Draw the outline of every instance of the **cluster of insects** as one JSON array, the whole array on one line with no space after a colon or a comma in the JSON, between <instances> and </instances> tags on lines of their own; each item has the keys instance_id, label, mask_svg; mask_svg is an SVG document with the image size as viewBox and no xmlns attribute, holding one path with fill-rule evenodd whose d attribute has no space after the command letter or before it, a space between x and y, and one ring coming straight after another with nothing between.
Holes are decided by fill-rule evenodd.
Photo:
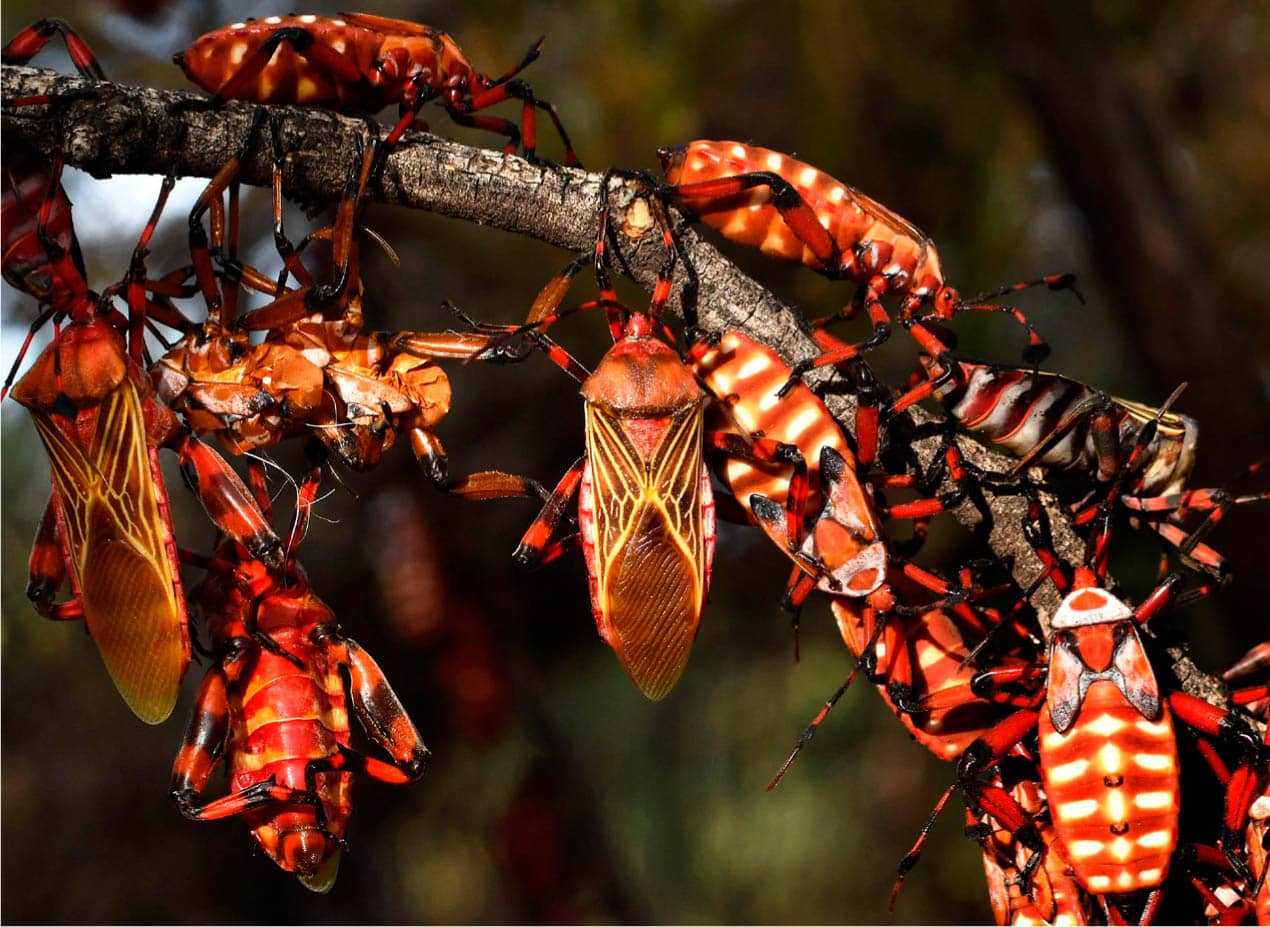
<instances>
[{"instance_id":1,"label":"cluster of insects","mask_svg":"<svg viewBox=\"0 0 1270 927\"><path fill-rule=\"evenodd\" d=\"M148 267L149 247L175 178L167 176L120 280L92 290L61 181L62 160L5 140L3 277L41 305L30 332L51 324L53 340L29 365L20 357L3 390L30 412L52 468L52 492L31 553L28 596L45 617L85 622L118 692L141 721L158 724L173 712L194 645L205 636L212 656L173 768L172 792L182 814L195 822L241 817L266 855L316 892L333 887L358 774L398 784L424 776L430 752L384 675L319 598L297 556L325 468L373 469L403 434L427 478L444 492L474 501L531 496L544 504L514 553L520 564L544 564L581 547L597 631L632 681L650 700L668 697L684 672L707 605L720 518L758 528L791 564L781 604L794 613L813 595L824 594L856 668L804 733L775 786L857 673L872 683L910 735L955 771L936 812L960 792L968 837L980 844L993 912L1000 924L1151 922L1165 901L1211 924L1270 920L1265 838L1270 782L1264 736L1270 644L1253 651L1226 673L1240 687L1223 708L1191 693L1165 671L1147 623L1226 580L1223 558L1205 539L1230 507L1270 497L1190 486L1199 425L1166 402L1156 409L1037 368L1049 348L1021 311L993 301L1027 287L1073 288L1071 275L1047 276L966 298L948 282L933 242L899 214L808 164L746 143L707 140L660 150L664 177L613 168L603 176L594 245L544 285L522 324L463 321L463 330L384 332L365 327L360 252L367 201L386 156L434 99L455 122L504 136L504 152L536 160L539 110L555 125L567 167L580 163L556 110L517 75L539 56L540 42L499 78L478 73L452 38L434 27L360 14L253 19L204 35L175 60L212 98L261 104L239 151L207 186L190 215L188 264L160 274ZM453 475L438 431L451 404L450 383L440 362L521 363L540 352L581 385L586 447L551 491L531 477L496 470ZM843 311L809 323L820 354L794 366L743 332L703 330L680 221L700 221L732 241L856 285ZM281 133L265 105L279 102L366 114L397 103L398 122L362 144L331 222L293 245L282 232ZM1024 497L1023 533L1045 569L1031 588L1020 588L999 558L972 557L949 572L918 563L928 523L963 504L1000 495ZM610 192L615 177L639 188L665 253L647 308L627 306L614 289ZM238 257L238 174L244 161L272 142L277 270L252 267ZM965 311L1005 314L1027 333L1022 366L961 358L944 324ZM242 479L221 454L251 455L289 441L303 442L311 468L297 483L296 523L280 532L258 458ZM1118 590L1108 578L1108 553L1124 522L1157 536L1179 567L1147 590ZM158 452L172 450L219 538L211 550L189 548L175 538ZM1087 544L1082 564L1067 564L1053 548L1043 496L1068 472L1080 484L1069 517ZM63 22L43 19L4 47L5 63L26 63L59 33L84 77L105 79L89 48ZM614 344L589 369L548 334L587 310L604 313ZM892 389L867 364L898 321L920 349L909 382ZM858 399L850 428L835 418L803 374L833 367ZM1224 793L1221 820L1184 818L1182 772ZM962 458L956 436L971 433L1015 456L1013 469L990 473ZM885 438L901 429L940 443L927 464ZM1039 613L1031 598L1044 581L1063 595L1053 615ZM860 342L833 333L862 312L873 328ZM942 410L938 420L915 425L908 412L923 401ZM522 103L519 124L486 112L509 99ZM935 815L901 865L895 888L916 862ZM380 757L353 748L350 711ZM567 300L590 267L596 292L579 303ZM208 793L213 773L223 762L230 786L219 798ZM679 273L682 327L665 317ZM57 105L56 99L27 98L5 106ZM245 290L265 303L240 312ZM203 575L186 589L181 566ZM147 332L166 348L152 356Z\"/></svg>"}]
</instances>

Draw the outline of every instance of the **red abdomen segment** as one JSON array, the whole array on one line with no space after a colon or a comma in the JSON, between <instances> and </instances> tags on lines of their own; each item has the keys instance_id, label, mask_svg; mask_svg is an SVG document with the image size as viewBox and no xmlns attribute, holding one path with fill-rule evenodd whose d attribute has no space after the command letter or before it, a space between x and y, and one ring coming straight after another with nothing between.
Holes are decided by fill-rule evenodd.
<instances>
[{"instance_id":1,"label":"red abdomen segment","mask_svg":"<svg viewBox=\"0 0 1270 927\"><path fill-rule=\"evenodd\" d=\"M1150 722L1131 706L1113 682L1103 679L1090 683L1077 719L1065 735L1056 731L1049 711L1042 711L1038 724L1043 777L1057 834L1082 886L1097 894L1132 892L1161 885L1178 838L1179 776L1173 725L1167 705L1161 703L1159 720Z\"/></svg>"},{"instance_id":2,"label":"red abdomen segment","mask_svg":"<svg viewBox=\"0 0 1270 927\"><path fill-rule=\"evenodd\" d=\"M364 14L348 14L335 18L306 14L238 22L203 35L175 59L189 79L215 94L257 102L323 106L343 112L373 112L390 104L403 102L408 93L438 91L454 78L473 77L471 65L448 34L427 25ZM269 60L254 74L250 71L252 56L281 33L293 37L279 43Z\"/></svg>"},{"instance_id":3,"label":"red abdomen segment","mask_svg":"<svg viewBox=\"0 0 1270 927\"><path fill-rule=\"evenodd\" d=\"M1010 710L970 695L970 682L978 670L966 661L969 651L962 632L950 616L939 609L917 615L888 617L887 627L875 645L879 691L905 727L919 743L943 760L956 760L970 744L1004 717ZM866 624L862 599L832 595L830 605L844 643L858 660L862 657L873 628ZM892 682L911 687L913 699L929 698L950 690L963 689L968 697L958 704L920 713L901 712L891 702L887 686Z\"/></svg>"},{"instance_id":4,"label":"red abdomen segment","mask_svg":"<svg viewBox=\"0 0 1270 927\"><path fill-rule=\"evenodd\" d=\"M707 429L737 433L737 425L748 435L761 434L768 438L800 448L808 467L808 511L819 512L821 507L819 463L821 447L830 446L847 462L845 479L851 479L859 511L871 511L871 505L855 477L855 457L837 423L810 389L799 381L783 399L776 394L790 377L790 369L771 349L737 332L726 332L717 345L703 354L694 367L719 400L710 406L707 415ZM790 471L789 464L729 458L722 467L724 478L737 500L748 509L751 494L762 494L783 507L786 503Z\"/></svg>"},{"instance_id":5,"label":"red abdomen segment","mask_svg":"<svg viewBox=\"0 0 1270 927\"><path fill-rule=\"evenodd\" d=\"M370 71L383 43L383 36L373 31L354 27L343 20L310 15L281 17L274 16L232 24L200 36L177 60L189 79L210 92L216 93L267 40L281 29L300 29L312 35L315 43L343 57L363 75ZM354 82L346 80L297 53L291 44L282 42L254 80L234 92L231 97L262 103L295 103L330 107L343 111L376 110L392 101L364 80Z\"/></svg>"},{"instance_id":6,"label":"red abdomen segment","mask_svg":"<svg viewBox=\"0 0 1270 927\"><path fill-rule=\"evenodd\" d=\"M233 730L227 754L232 792L239 792L274 775L279 786L308 790L305 771L310 761L327 759L337 754L339 746L349 744L349 731L343 684L335 667L293 632L272 632L276 640L289 651L302 654L310 672L300 670L286 658L261 650L253 671L241 682L240 705L231 707ZM340 837L345 833L351 809L351 772L316 772L315 783L323 806L325 831L312 804L292 803L274 804L246 816L263 851L283 869L307 881L334 881Z\"/></svg>"},{"instance_id":7,"label":"red abdomen segment","mask_svg":"<svg viewBox=\"0 0 1270 927\"><path fill-rule=\"evenodd\" d=\"M887 250L865 262L870 267L896 266L912 279L922 267L938 275L938 260L928 238L916 227L858 190L809 165L777 151L736 142L697 140L674 152L665 163L666 181L679 186L758 172L775 173L789 182L810 208L843 254L844 264L853 262L855 246L868 242L872 248ZM773 203L772 191L766 185L719 197L682 196L682 203L702 221L736 242L755 247L771 256L794 260L819 270L838 271L820 260L785 221Z\"/></svg>"}]
</instances>

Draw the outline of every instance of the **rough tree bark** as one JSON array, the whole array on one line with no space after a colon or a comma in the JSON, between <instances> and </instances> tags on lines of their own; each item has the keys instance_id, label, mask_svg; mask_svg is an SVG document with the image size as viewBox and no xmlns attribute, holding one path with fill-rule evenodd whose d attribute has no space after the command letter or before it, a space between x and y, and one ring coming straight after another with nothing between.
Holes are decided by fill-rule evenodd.
<instances>
[{"instance_id":1,"label":"rough tree bark","mask_svg":"<svg viewBox=\"0 0 1270 927\"><path fill-rule=\"evenodd\" d=\"M17 137L48 154L60 149L67 163L98 175L175 172L181 176L212 177L240 147L256 107L233 103L212 112L199 95L93 82L38 69L3 66L2 84L5 107L2 126L7 139ZM526 235L575 253L590 249L595 235L601 175L534 163L494 151L467 147L425 134L412 134L394 149L373 195L376 201L421 209ZM689 228L682 238L700 281L699 318L711 330L739 330L769 345L790 363L818 353L796 312L743 273ZM366 121L311 108L273 107L289 159L282 179L286 195L305 204L339 199L358 138L369 129ZM637 183L613 181L609 197L624 246L620 262L639 285L650 290L665 252ZM988 542L998 556L1011 563L1015 580L1026 589L1043 569L1022 532L1025 503L1018 496L987 494L993 518ZM1195 666L1180 647L1169 649L1174 669L1184 690L1219 705L1228 704L1223 683ZM1043 492L1058 554L1071 565L1081 563L1085 549L1062 508ZM255 185L270 184L272 150L266 125L253 158L243 166L242 182ZM967 460L988 471L1007 472L1015 461L964 437L957 441ZM1060 596L1048 581L1033 596L1044 631ZM853 397L830 394L825 401L840 422L851 423L854 413ZM938 437L916 443L917 458L927 467L939 449ZM973 505L964 502L953 514L966 525L975 526L980 518ZM12 107L7 101L36 96L52 96L58 103ZM911 410L920 423L934 418L921 408ZM823 370L807 378L832 380L835 374ZM678 285L670 307L677 305Z\"/></svg>"}]
</instances>

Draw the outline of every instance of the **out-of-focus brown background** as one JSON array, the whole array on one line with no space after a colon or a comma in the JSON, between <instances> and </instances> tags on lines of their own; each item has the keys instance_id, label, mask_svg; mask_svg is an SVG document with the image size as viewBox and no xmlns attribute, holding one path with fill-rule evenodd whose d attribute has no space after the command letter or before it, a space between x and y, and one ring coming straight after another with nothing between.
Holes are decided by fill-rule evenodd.
<instances>
[{"instance_id":1,"label":"out-of-focus brown background","mask_svg":"<svg viewBox=\"0 0 1270 927\"><path fill-rule=\"evenodd\" d=\"M192 666L177 714L155 729L139 725L112 691L90 640L76 627L43 622L23 599L26 550L47 491L47 466L26 415L10 405L3 416L3 919L46 922L884 921L890 879L951 771L910 742L868 686L851 691L776 793L762 789L805 723L852 665L821 602L804 611L801 663L793 662L791 629L776 607L788 562L753 532L722 526L711 602L686 677L663 704L645 702L595 635L580 555L526 575L508 557L537 508L529 502L468 505L433 492L402 447L375 473L345 478L356 497L333 482L301 552L318 590L383 667L436 754L426 781L406 788L359 782L347 856L333 894L316 898L257 854L240 823L187 824L166 794L169 771L202 667ZM937 241L949 279L969 293L1042 273L1075 270L1089 305L1044 292L1022 300L1055 348L1050 367L1129 397L1158 404L1181 379L1191 383L1178 408L1202 419L1199 482L1223 481L1266 451L1270 165L1270 34L1265 6L1251 2L1080 3L774 4L757 2L512 5L367 2L367 10L439 25L452 33L480 69L499 74L545 32L545 54L524 76L559 108L587 166L655 167L655 148L696 138L735 138L797 153L918 222ZM368 220L401 254L401 267L368 257L367 316L377 328L443 328L452 321L437 305L448 298L484 320L512 322L568 256L528 240L419 213L378 208ZM581 451L581 412L573 383L539 357L518 368L454 368L455 408L441 428L455 473L498 466L553 482ZM3 37L45 14L70 18L116 80L178 89L185 81L169 57L199 33L244 17L288 12L251 3L48 3L5 2ZM1215 538L1240 575L1218 601L1177 616L1210 669L1263 636L1267 578L1262 509L1233 513ZM950 812L902 892L896 922L976 922L989 918L978 855ZM98 184L80 175L67 180L94 285L119 279L158 182L152 177ZM779 294L819 315L842 304L851 288L724 246ZM1023 338L999 316L957 322L967 355L1014 362ZM248 260L270 261L267 196L251 192L243 227ZM1126 539L1120 577L1133 599L1150 589L1155 549ZM180 543L206 549L211 532L171 472ZM576 319L557 334L592 364L608 341L601 319ZM29 299L4 289L5 358L35 312ZM173 208L150 266L181 264L183 219ZM902 335L880 355L880 370L897 384L914 358ZM494 137L457 129L436 109L428 118L440 133L492 147ZM544 126L540 153L560 154ZM290 448L276 459L297 471Z\"/></svg>"}]
</instances>

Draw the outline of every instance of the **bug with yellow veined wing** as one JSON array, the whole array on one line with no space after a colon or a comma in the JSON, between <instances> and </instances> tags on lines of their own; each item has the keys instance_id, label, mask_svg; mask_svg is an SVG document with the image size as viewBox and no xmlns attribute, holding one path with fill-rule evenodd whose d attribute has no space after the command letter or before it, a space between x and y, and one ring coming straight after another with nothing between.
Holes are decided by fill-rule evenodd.
<instances>
[{"instance_id":1,"label":"bug with yellow veined wing","mask_svg":"<svg viewBox=\"0 0 1270 927\"><path fill-rule=\"evenodd\" d=\"M186 479L215 523L250 547L264 562L281 565L281 544L258 511L245 486L219 455L190 435L171 411L156 400L144 369L144 327L152 318L177 329L189 323L165 301L148 298L153 284L145 279L144 256L173 180L166 178L153 212L140 237L126 281L99 295L89 289L72 223L70 203L61 187L61 156L49 160L18 144L6 143L3 188L3 270L6 281L39 300L42 308L6 382L6 393L38 328L51 321L55 337L13 388L13 398L28 409L48 453L52 472L52 493L32 550L28 594L46 617L84 620L121 695L141 720L157 724L171 713L189 656L187 620L158 449L165 446L177 452ZM23 61L36 51L21 43L27 31L4 49L6 62ZM128 314L113 305L117 292L127 290ZM54 601L64 581L70 581L72 600Z\"/></svg>"}]
</instances>

